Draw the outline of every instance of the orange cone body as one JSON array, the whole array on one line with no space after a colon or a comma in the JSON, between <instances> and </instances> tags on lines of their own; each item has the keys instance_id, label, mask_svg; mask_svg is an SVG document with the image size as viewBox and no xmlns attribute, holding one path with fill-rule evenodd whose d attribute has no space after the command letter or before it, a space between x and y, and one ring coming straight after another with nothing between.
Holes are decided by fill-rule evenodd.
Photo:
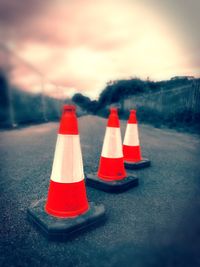
<instances>
[{"instance_id":1,"label":"orange cone body","mask_svg":"<svg viewBox=\"0 0 200 267\"><path fill-rule=\"evenodd\" d=\"M118 119L117 109L115 108L111 108L104 139L104 142L101 155L99 167L98 172L98 177L104 180L111 181L124 179L126 176L124 165L121 136L119 118Z\"/></svg>"},{"instance_id":2,"label":"orange cone body","mask_svg":"<svg viewBox=\"0 0 200 267\"><path fill-rule=\"evenodd\" d=\"M141 154L140 143L139 145L138 127L136 115L136 111L131 109L129 119L128 121L124 139L123 146L124 161L131 162L137 162L142 160Z\"/></svg>"},{"instance_id":3,"label":"orange cone body","mask_svg":"<svg viewBox=\"0 0 200 267\"><path fill-rule=\"evenodd\" d=\"M75 106L65 105L61 119L54 157L49 189L47 201L45 208L46 212L50 215L63 218L68 217L72 217L77 216L87 211L89 207L86 192L84 177L82 158L79 135L78 132L78 124L75 112Z\"/></svg>"}]
</instances>

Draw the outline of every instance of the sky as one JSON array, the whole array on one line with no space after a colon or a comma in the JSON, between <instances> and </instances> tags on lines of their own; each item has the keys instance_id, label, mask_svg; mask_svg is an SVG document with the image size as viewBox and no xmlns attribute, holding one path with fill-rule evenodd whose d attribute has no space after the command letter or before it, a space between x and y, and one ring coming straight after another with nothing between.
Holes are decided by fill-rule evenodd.
<instances>
[{"instance_id":1,"label":"sky","mask_svg":"<svg viewBox=\"0 0 200 267\"><path fill-rule=\"evenodd\" d=\"M95 99L110 80L127 79L131 77L138 77L142 79L160 80L169 78L178 75L192 75L196 77L200 77L200 18L199 14L200 0L73 0L0 0L0 66L6 66L12 83L28 91L37 93L42 90L47 94L57 97L62 96L70 96L77 92L82 93Z\"/></svg>"}]
</instances>

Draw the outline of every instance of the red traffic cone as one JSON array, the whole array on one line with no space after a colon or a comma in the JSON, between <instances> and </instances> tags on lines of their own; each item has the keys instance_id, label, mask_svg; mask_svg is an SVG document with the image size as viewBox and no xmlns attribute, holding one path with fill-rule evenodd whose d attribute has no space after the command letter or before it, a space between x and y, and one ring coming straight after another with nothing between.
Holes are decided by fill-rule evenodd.
<instances>
[{"instance_id":1,"label":"red traffic cone","mask_svg":"<svg viewBox=\"0 0 200 267\"><path fill-rule=\"evenodd\" d=\"M50 235L63 233L68 235L72 232L77 231L90 224L95 222L98 218L102 217L104 213L104 209L103 205L97 206L93 203L88 204L85 185L82 158L78 128L78 124L74 106L69 105L65 105L63 111L58 134L56 146L52 171L50 180L50 184L45 209L46 212L44 217L43 207L39 204L29 209L29 214L34 221L42 228L46 228L46 232ZM54 221L48 218L52 216L55 217ZM82 220L78 220L77 217L82 217ZM61 219L63 223L59 223ZM39 207L39 213L37 212Z\"/></svg>"},{"instance_id":2,"label":"red traffic cone","mask_svg":"<svg viewBox=\"0 0 200 267\"><path fill-rule=\"evenodd\" d=\"M116 108L111 108L106 129L102 151L101 156L98 172L98 177L101 179L111 181L120 180L125 178L126 176L126 172L124 166L123 154L122 149L122 144L119 119Z\"/></svg>"},{"instance_id":3,"label":"red traffic cone","mask_svg":"<svg viewBox=\"0 0 200 267\"><path fill-rule=\"evenodd\" d=\"M89 185L105 191L114 192L124 191L125 187L127 190L127 183L130 185L136 185L138 181L136 177L126 177L126 172L124 166L124 162L122 148L122 144L119 120L117 110L116 108L111 108L106 129L102 151L99 165L98 174L99 179L92 175L87 175L87 184Z\"/></svg>"},{"instance_id":4,"label":"red traffic cone","mask_svg":"<svg viewBox=\"0 0 200 267\"><path fill-rule=\"evenodd\" d=\"M53 216L64 217L76 216L81 214L87 211L89 207L87 199L84 178L83 167L79 136L78 132L78 128L77 119L75 113L75 107L71 106L65 106L60 125L57 141L51 177L47 201L46 206L46 210L49 214Z\"/></svg>"},{"instance_id":5,"label":"red traffic cone","mask_svg":"<svg viewBox=\"0 0 200 267\"><path fill-rule=\"evenodd\" d=\"M123 150L125 167L128 168L134 169L139 168L146 167L150 165L150 161L148 159L142 158L138 132L138 127L136 114L136 110L131 110L125 134L123 145Z\"/></svg>"}]
</instances>

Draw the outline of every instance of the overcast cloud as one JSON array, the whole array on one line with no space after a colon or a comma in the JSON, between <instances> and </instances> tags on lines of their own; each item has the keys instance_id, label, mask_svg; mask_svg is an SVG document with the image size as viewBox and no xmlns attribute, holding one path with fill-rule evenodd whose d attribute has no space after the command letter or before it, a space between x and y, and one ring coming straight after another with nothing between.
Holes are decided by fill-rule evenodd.
<instances>
[{"instance_id":1,"label":"overcast cloud","mask_svg":"<svg viewBox=\"0 0 200 267\"><path fill-rule=\"evenodd\" d=\"M175 75L199 75L200 65L200 55L199 51L200 43L199 27L200 23L199 13L200 7L200 0L187 1L179 0L174 1L170 0L112 0L108 1L90 0L45 0L41 1L37 0L0 0L0 42L9 47L18 55L26 61L29 62L49 79L60 85L63 91L68 94L80 91L93 97L97 96L109 80L124 78L135 76L143 78L149 77L153 79L165 79ZM15 60L11 60L13 65L11 76L13 81L27 90L37 91L40 85L36 74L31 70ZM48 81L46 81L46 91L51 94L52 87L48 86ZM9 63L1 60L1 65Z\"/></svg>"}]
</instances>

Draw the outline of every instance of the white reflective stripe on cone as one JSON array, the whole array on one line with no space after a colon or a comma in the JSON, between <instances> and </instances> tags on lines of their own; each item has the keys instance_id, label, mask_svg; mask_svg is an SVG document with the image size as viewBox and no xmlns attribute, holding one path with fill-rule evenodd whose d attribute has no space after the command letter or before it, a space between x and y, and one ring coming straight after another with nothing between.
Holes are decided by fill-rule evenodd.
<instances>
[{"instance_id":1,"label":"white reflective stripe on cone","mask_svg":"<svg viewBox=\"0 0 200 267\"><path fill-rule=\"evenodd\" d=\"M128 122L125 134L125 136L123 144L129 146L139 146L138 128L138 125L136 124L129 124Z\"/></svg>"},{"instance_id":2,"label":"white reflective stripe on cone","mask_svg":"<svg viewBox=\"0 0 200 267\"><path fill-rule=\"evenodd\" d=\"M54 157L53 167L52 169L51 180L60 183L69 183L78 182L84 179L83 167L82 158L79 135L66 135L58 134L55 152Z\"/></svg>"},{"instance_id":3,"label":"white reflective stripe on cone","mask_svg":"<svg viewBox=\"0 0 200 267\"><path fill-rule=\"evenodd\" d=\"M112 127L107 127L106 130L102 152L101 156L108 158L119 158L123 157L122 147L122 143L121 136L120 128Z\"/></svg>"}]
</instances>

